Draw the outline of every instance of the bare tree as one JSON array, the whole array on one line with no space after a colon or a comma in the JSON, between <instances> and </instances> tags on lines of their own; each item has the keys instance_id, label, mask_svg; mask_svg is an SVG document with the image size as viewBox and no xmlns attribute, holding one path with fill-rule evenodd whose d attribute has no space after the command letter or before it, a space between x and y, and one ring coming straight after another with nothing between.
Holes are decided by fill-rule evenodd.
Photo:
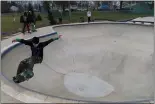
<instances>
[{"instance_id":1,"label":"bare tree","mask_svg":"<svg viewBox=\"0 0 155 104\"><path fill-rule=\"evenodd\" d=\"M122 9L123 3L123 1L120 1L120 9Z\"/></svg>"},{"instance_id":2,"label":"bare tree","mask_svg":"<svg viewBox=\"0 0 155 104\"><path fill-rule=\"evenodd\" d=\"M39 10L39 5L38 4L34 4L34 9Z\"/></svg>"},{"instance_id":3,"label":"bare tree","mask_svg":"<svg viewBox=\"0 0 155 104\"><path fill-rule=\"evenodd\" d=\"M32 12L34 12L34 9L32 4L30 2L28 5L28 10Z\"/></svg>"},{"instance_id":4,"label":"bare tree","mask_svg":"<svg viewBox=\"0 0 155 104\"><path fill-rule=\"evenodd\" d=\"M63 12L64 12L67 7L69 7L69 5L76 5L76 1L54 1L54 3L62 8Z\"/></svg>"},{"instance_id":5,"label":"bare tree","mask_svg":"<svg viewBox=\"0 0 155 104\"><path fill-rule=\"evenodd\" d=\"M51 10L51 6L50 5L51 1L43 1L43 5L44 9L48 12L48 20L49 20L51 25L57 24L56 23L56 21L54 19L53 14Z\"/></svg>"},{"instance_id":6,"label":"bare tree","mask_svg":"<svg viewBox=\"0 0 155 104\"><path fill-rule=\"evenodd\" d=\"M42 8L41 10L41 5L39 3L39 10L41 13Z\"/></svg>"},{"instance_id":7,"label":"bare tree","mask_svg":"<svg viewBox=\"0 0 155 104\"><path fill-rule=\"evenodd\" d=\"M6 1L1 1L1 12L3 13L7 13L11 11L9 10L11 5L11 4Z\"/></svg>"}]
</instances>

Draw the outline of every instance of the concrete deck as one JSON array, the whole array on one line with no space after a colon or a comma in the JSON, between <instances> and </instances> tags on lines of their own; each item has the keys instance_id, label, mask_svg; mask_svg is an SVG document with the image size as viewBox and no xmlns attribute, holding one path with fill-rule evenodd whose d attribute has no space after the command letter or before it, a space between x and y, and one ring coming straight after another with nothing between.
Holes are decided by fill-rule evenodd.
<instances>
[{"instance_id":1,"label":"concrete deck","mask_svg":"<svg viewBox=\"0 0 155 104\"><path fill-rule=\"evenodd\" d=\"M56 96L60 98L87 101L96 101L121 102L125 101L148 100L153 99L154 95L153 90L152 60L153 48L153 26L130 25L126 24L91 24L89 25L77 25L73 26L55 27L53 31L53 29L47 29L47 31L52 30L51 32L57 31L59 35L60 33L63 37L47 46L44 51L44 60L42 64L35 65L34 70L35 76L28 81L21 83L22 88L18 89L18 94L16 94L16 98L22 100L21 95L29 90L35 91L46 95L38 95L43 102L59 102L58 99L56 100L51 99L51 96ZM10 80L15 75L19 62L25 58L29 57L31 54L29 47L22 45L15 48L5 55L2 59L2 72L4 76ZM99 88L104 91L100 95L96 94L98 86L103 86ZM6 83L17 88L18 86L13 83L11 85L7 80ZM49 36L40 40L44 41L54 36ZM10 43L4 41L1 46L5 46ZM40 36L42 33L44 31L40 31ZM34 97L38 96L35 93ZM36 35L33 33L32 37ZM108 89L110 85L112 88ZM71 81L76 83L72 84ZM24 88L28 89L23 91ZM39 35L36 33L37 37ZM93 80L88 80L91 78ZM62 102L66 100L60 101Z\"/></svg>"},{"instance_id":2,"label":"concrete deck","mask_svg":"<svg viewBox=\"0 0 155 104\"><path fill-rule=\"evenodd\" d=\"M142 17L136 18L130 21L145 21L154 22L154 17L153 16L149 16L147 17Z\"/></svg>"}]
</instances>

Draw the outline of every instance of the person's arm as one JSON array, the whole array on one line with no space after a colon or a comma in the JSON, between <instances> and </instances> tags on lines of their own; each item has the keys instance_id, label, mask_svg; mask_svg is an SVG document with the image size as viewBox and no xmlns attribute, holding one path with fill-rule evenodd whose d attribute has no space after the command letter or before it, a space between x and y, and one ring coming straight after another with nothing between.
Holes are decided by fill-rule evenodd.
<instances>
[{"instance_id":1,"label":"person's arm","mask_svg":"<svg viewBox=\"0 0 155 104\"><path fill-rule=\"evenodd\" d=\"M24 44L27 45L31 46L31 44L30 40L18 39L18 38L12 41L13 42L19 42Z\"/></svg>"},{"instance_id":2,"label":"person's arm","mask_svg":"<svg viewBox=\"0 0 155 104\"><path fill-rule=\"evenodd\" d=\"M59 37L55 38L52 38L44 42L42 42L43 46L44 47L51 43L52 42L59 39L61 36L60 34Z\"/></svg>"}]
</instances>

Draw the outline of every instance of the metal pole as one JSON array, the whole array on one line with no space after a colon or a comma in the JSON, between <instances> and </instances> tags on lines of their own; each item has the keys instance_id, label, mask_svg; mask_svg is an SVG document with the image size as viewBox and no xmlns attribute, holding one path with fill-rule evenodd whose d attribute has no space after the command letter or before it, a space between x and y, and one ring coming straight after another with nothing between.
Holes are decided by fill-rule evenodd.
<instances>
[{"instance_id":1,"label":"metal pole","mask_svg":"<svg viewBox=\"0 0 155 104\"><path fill-rule=\"evenodd\" d=\"M68 2L69 4L68 3L69 7L69 21L71 21L71 12L70 5L70 1Z\"/></svg>"}]
</instances>

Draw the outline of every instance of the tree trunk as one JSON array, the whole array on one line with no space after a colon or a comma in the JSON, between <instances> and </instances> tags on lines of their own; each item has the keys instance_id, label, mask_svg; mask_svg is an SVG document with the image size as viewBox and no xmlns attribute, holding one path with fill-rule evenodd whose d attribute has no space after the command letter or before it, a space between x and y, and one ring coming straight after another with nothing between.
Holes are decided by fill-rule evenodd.
<instances>
[{"instance_id":1,"label":"tree trunk","mask_svg":"<svg viewBox=\"0 0 155 104\"><path fill-rule=\"evenodd\" d=\"M71 20L71 10L70 5L70 1L68 2L69 10L69 20Z\"/></svg>"},{"instance_id":2,"label":"tree trunk","mask_svg":"<svg viewBox=\"0 0 155 104\"><path fill-rule=\"evenodd\" d=\"M63 12L65 12L65 5L62 5Z\"/></svg>"},{"instance_id":3,"label":"tree trunk","mask_svg":"<svg viewBox=\"0 0 155 104\"><path fill-rule=\"evenodd\" d=\"M62 5L62 14L65 15L65 5Z\"/></svg>"},{"instance_id":4,"label":"tree trunk","mask_svg":"<svg viewBox=\"0 0 155 104\"><path fill-rule=\"evenodd\" d=\"M120 9L122 9L123 1L120 1Z\"/></svg>"}]
</instances>

